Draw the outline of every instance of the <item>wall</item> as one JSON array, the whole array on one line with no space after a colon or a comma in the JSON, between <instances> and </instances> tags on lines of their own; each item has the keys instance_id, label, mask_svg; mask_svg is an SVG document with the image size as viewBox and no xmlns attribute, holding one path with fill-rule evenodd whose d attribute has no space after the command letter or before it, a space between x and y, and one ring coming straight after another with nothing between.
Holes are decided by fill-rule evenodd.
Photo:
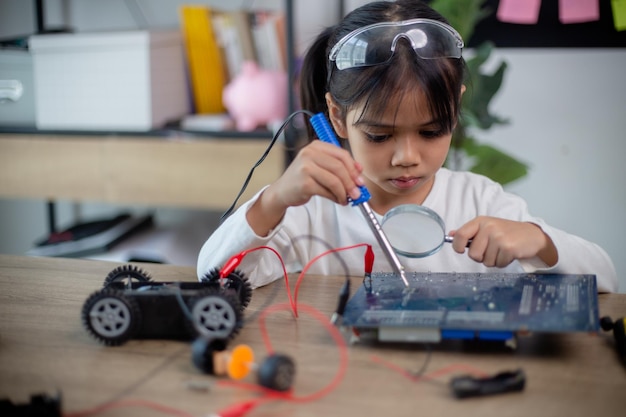
<instances>
[{"instance_id":1,"label":"wall","mask_svg":"<svg viewBox=\"0 0 626 417\"><path fill-rule=\"evenodd\" d=\"M533 213L553 225L598 243L610 254L620 277L620 291L626 293L626 257L621 257L626 251L626 224L623 213L626 202L626 188L621 182L626 176L626 163L622 160L626 154L626 86L623 81L623 72L626 67L626 49L564 49L498 49L493 64L504 58L509 65L504 85L493 103L493 112L512 120L508 126L494 128L488 133L478 131L478 137L530 164L530 175L506 188L527 199ZM165 27L176 26L176 7L184 1L168 0L138 2L83 0L62 2L69 10L55 15L68 15L72 26L80 30L139 27L138 21L128 9L127 3L139 4L150 25ZM32 242L46 233L45 202L0 200L0 253L23 253ZM295 7L297 52L302 52L321 27L333 23L337 15L337 3L333 0L311 2L298 0ZM160 209L160 217L172 222L185 218L189 212ZM60 222L72 219L73 205L63 201L59 209ZM0 28L4 28L8 18L4 6L20 0L0 0ZM98 205L83 205L82 210L85 214L112 211ZM265 6L280 7L283 1L253 1L255 7ZM244 1L206 2L238 7L251 3ZM363 1L349 1L348 8ZM207 219L204 224L210 229L212 223Z\"/></svg>"},{"instance_id":2,"label":"wall","mask_svg":"<svg viewBox=\"0 0 626 417\"><path fill-rule=\"evenodd\" d=\"M626 259L622 256L626 249L626 222L623 214L626 201L626 187L622 184L626 174L624 159L626 152L626 86L623 82L623 72L626 67L626 49L499 49L493 63L503 58L509 65L504 85L492 104L494 112L510 119L510 125L494 128L489 133L478 132L479 137L530 164L530 175L506 188L525 198L534 214L545 219L550 224L595 242L602 246L613 259L620 281L620 292L626 292Z\"/></svg>"}]
</instances>

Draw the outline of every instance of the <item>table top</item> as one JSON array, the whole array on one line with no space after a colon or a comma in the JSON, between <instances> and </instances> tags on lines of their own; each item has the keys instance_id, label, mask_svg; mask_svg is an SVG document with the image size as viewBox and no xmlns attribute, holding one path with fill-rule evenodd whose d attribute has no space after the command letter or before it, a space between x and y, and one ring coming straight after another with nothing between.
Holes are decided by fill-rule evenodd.
<instances>
[{"instance_id":1,"label":"table top","mask_svg":"<svg viewBox=\"0 0 626 417\"><path fill-rule=\"evenodd\" d=\"M81 308L90 294L100 289L107 274L119 264L104 261L0 255L0 398L24 404L35 394L61 395L63 415L143 416L154 415L206 416L232 405L260 398L263 394L249 387L256 382L251 374L236 385L226 378L203 374L192 364L190 343L186 341L156 340L131 340L120 346L106 347L90 336L81 323ZM460 415L467 416L614 416L623 414L626 404L626 370L617 358L611 333L596 334L579 333L521 336L515 350L493 342L447 342L436 345L360 343L347 346L347 369L336 388L312 401L273 400L260 404L249 412L248 416L378 416L386 414L396 416ZM338 375L340 351L326 327L309 313L306 306L319 310L324 317L330 317L336 305L337 294L345 278L328 276L306 276L298 293L299 319L287 310L267 314L265 324L274 350L291 356L297 362L293 397L302 399L320 392ZM523 392L460 400L450 394L448 383L454 375L478 372L490 374L522 368L527 379ZM246 324L229 346L245 343L252 347L259 361L268 354L259 323L260 313L267 307L288 302L284 282L278 282L254 291L251 303L245 310ZM166 265L138 264L157 281L195 281L195 268ZM623 317L626 313L626 294L600 294L600 316ZM351 277L353 293L362 279ZM422 378L411 377L425 365ZM111 405L111 409L97 410L100 405ZM296 276L290 278L292 292Z\"/></svg>"}]
</instances>

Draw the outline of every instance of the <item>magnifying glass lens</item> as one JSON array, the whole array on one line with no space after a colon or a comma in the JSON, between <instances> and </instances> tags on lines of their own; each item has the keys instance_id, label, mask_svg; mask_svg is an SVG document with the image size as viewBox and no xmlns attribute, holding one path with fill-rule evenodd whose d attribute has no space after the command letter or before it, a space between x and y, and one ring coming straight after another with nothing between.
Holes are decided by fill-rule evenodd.
<instances>
[{"instance_id":1,"label":"magnifying glass lens","mask_svg":"<svg viewBox=\"0 0 626 417\"><path fill-rule=\"evenodd\" d=\"M419 258L431 255L438 251L443 245L445 237L445 226L442 219L433 211L423 206L413 205L401 205L389 211L384 217L382 223L382 228L389 240L391 244L398 254L406 257Z\"/></svg>"}]
</instances>

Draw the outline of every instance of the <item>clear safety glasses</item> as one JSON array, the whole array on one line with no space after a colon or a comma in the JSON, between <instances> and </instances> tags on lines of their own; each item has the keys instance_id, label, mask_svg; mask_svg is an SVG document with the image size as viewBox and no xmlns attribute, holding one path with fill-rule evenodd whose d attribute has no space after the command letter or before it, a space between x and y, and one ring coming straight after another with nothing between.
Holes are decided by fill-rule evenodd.
<instances>
[{"instance_id":1,"label":"clear safety glasses","mask_svg":"<svg viewBox=\"0 0 626 417\"><path fill-rule=\"evenodd\" d=\"M429 19L412 19L404 21L375 23L356 30L343 37L332 49L329 57L330 61L334 61L339 70L381 64L390 60L395 50L397 42L400 38L405 38L411 45L417 55L424 59L449 58L460 58L464 43L458 32L448 25L438 21Z\"/></svg>"}]
</instances>

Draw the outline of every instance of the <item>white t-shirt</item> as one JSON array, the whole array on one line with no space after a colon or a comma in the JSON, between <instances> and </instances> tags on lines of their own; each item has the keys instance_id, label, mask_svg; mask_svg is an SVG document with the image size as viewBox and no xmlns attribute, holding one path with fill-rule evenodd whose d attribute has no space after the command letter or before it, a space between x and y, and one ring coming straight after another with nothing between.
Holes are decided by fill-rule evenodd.
<instances>
[{"instance_id":1,"label":"white t-shirt","mask_svg":"<svg viewBox=\"0 0 626 417\"><path fill-rule=\"evenodd\" d=\"M450 244L446 244L435 254L422 258L399 257L407 272L532 272L586 274L596 274L599 292L617 291L617 279L614 267L606 252L596 244L549 226L541 219L530 215L526 202L518 196L504 191L500 185L483 176L467 172L457 172L442 168L436 174L433 187L423 204L440 215L448 231L456 229L477 216L490 216L537 224L552 239L558 251L558 264L548 269L539 258L515 261L505 268L490 268L454 251ZM246 213L260 193L236 210L207 240L200 251L197 268L199 278L214 268L219 268L232 256L245 250L261 246L270 246L280 253L289 273L301 271L308 262L327 250L365 243L372 245L375 255L373 272L391 272L392 268L380 247L360 210L352 206L343 206L321 197L313 197L306 205L289 208L280 224L265 237L257 236L247 223ZM321 257L308 268L307 274L363 276L365 248L360 247ZM249 253L238 267L250 280L253 287L261 286L283 277L282 266L275 254L269 250L261 249ZM380 223L383 217L377 214Z\"/></svg>"}]
</instances>

